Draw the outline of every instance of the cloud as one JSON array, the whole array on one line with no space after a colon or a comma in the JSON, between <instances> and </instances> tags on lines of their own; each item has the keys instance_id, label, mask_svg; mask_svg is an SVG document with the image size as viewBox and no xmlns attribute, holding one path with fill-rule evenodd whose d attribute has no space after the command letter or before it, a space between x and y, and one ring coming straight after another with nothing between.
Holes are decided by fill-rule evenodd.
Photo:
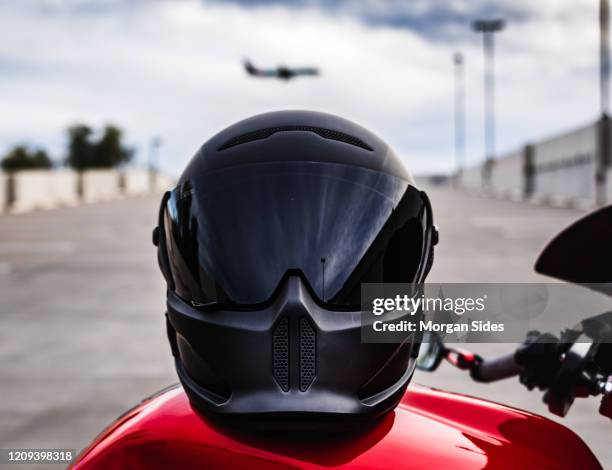
<instances>
[{"instance_id":1,"label":"cloud","mask_svg":"<svg viewBox=\"0 0 612 470\"><path fill-rule=\"evenodd\" d=\"M0 43L0 151L22 140L49 147L57 157L62 153L64 127L79 120L99 126L110 120L124 127L131 142L139 148L139 162L144 162L150 137L163 136L162 158L165 169L177 174L201 143L221 128L249 115L276 109L305 108L326 111L345 116L373 129L396 148L414 172L436 171L452 169L452 53L459 48L465 54L468 101L468 152L472 161L482 156L482 55L480 39L464 24L474 15L488 12L488 2L449 0L447 10L432 2L343 2L333 8L324 1L294 1L292 6L275 2L222 3L193 0L134 0L0 1L0 27L6 40ZM516 0L496 3L502 11L516 16L497 40L498 110L498 148L504 150L595 117L597 106L597 10L588 0L531 2ZM318 65L322 71L320 79L302 78L289 83L248 78L239 64L245 56L262 65ZM402 24L393 21L394 10L398 18L411 17Z\"/></svg>"},{"instance_id":2,"label":"cloud","mask_svg":"<svg viewBox=\"0 0 612 470\"><path fill-rule=\"evenodd\" d=\"M522 22L528 19L531 7L527 4L522 5L511 2L503 2L487 0L449 0L441 2L432 2L428 0L413 0L409 2L402 0L273 0L228 0L232 3L251 9L263 8L275 5L290 5L294 8L309 9L318 9L329 14L355 18L370 26L384 26L411 30L433 42L455 40L464 36L465 29L475 17L492 17L501 16L514 23ZM214 3L221 4L221 0L213 0Z\"/></svg>"}]
</instances>

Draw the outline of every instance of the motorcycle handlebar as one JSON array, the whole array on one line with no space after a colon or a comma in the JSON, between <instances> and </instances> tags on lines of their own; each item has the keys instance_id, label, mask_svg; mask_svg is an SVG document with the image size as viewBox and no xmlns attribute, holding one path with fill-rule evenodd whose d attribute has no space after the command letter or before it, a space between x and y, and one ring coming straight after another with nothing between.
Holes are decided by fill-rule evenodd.
<instances>
[{"instance_id":1,"label":"motorcycle handlebar","mask_svg":"<svg viewBox=\"0 0 612 470\"><path fill-rule=\"evenodd\" d=\"M522 367L516 361L514 352L491 359L482 359L478 365L472 368L470 376L476 381L487 383L519 375L522 371Z\"/></svg>"}]
</instances>

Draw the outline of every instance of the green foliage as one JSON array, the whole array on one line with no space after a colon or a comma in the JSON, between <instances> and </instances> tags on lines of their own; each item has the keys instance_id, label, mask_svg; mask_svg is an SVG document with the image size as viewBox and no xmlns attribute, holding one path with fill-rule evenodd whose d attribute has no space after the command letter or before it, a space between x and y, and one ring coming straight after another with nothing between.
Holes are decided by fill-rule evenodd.
<instances>
[{"instance_id":1,"label":"green foliage","mask_svg":"<svg viewBox=\"0 0 612 470\"><path fill-rule=\"evenodd\" d=\"M2 168L7 171L13 171L29 169L48 169L52 167L52 163L49 157L45 151L41 149L33 150L29 150L26 146L21 145L16 146L5 155L2 160Z\"/></svg>"},{"instance_id":2,"label":"green foliage","mask_svg":"<svg viewBox=\"0 0 612 470\"><path fill-rule=\"evenodd\" d=\"M77 169L83 169L93 166L93 145L91 141L92 129L85 125L76 125L68 128L68 153L66 163L71 167Z\"/></svg>"},{"instance_id":3,"label":"green foliage","mask_svg":"<svg viewBox=\"0 0 612 470\"><path fill-rule=\"evenodd\" d=\"M102 134L99 139L94 140L92 130L88 125L79 124L73 126L68 129L68 154L66 162L70 167L79 170L83 170L89 168L110 168L115 167L130 161L133 155L133 149L127 147L122 144L122 138L123 134L121 129L113 125L106 125Z\"/></svg>"},{"instance_id":4,"label":"green foliage","mask_svg":"<svg viewBox=\"0 0 612 470\"><path fill-rule=\"evenodd\" d=\"M111 124L106 125L97 140L91 127L83 124L78 124L68 128L68 139L66 164L77 170L82 170L90 168L112 168L130 161L133 155L133 149L125 146L122 142L123 133L121 129ZM48 169L52 167L52 162L46 152L40 149L32 150L20 144L7 153L2 160L2 168L7 171L13 171L25 169Z\"/></svg>"}]
</instances>

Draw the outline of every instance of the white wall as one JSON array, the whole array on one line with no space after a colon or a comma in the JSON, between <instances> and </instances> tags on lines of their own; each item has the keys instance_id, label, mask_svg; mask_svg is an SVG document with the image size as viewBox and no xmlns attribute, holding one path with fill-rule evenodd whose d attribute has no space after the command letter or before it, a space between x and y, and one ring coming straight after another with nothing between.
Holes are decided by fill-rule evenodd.
<instances>
[{"instance_id":1,"label":"white wall","mask_svg":"<svg viewBox=\"0 0 612 470\"><path fill-rule=\"evenodd\" d=\"M491 174L491 191L500 196L516 199L522 197L524 186L524 156L522 148L521 150L500 158L496 159L493 163Z\"/></svg>"},{"instance_id":2,"label":"white wall","mask_svg":"<svg viewBox=\"0 0 612 470\"><path fill-rule=\"evenodd\" d=\"M605 194L606 198L607 204L611 204L612 202L612 167L607 169L607 175L606 173L607 181Z\"/></svg>"},{"instance_id":3,"label":"white wall","mask_svg":"<svg viewBox=\"0 0 612 470\"><path fill-rule=\"evenodd\" d=\"M60 169L49 172L49 187L51 198L55 200L56 204L69 206L77 204L79 199L77 190L78 180L78 176L74 171L67 169Z\"/></svg>"},{"instance_id":4,"label":"white wall","mask_svg":"<svg viewBox=\"0 0 612 470\"><path fill-rule=\"evenodd\" d=\"M595 166L597 147L597 127L596 123L544 141L534 145L534 163L535 167L534 196L548 198L564 198L575 201L584 200L595 200Z\"/></svg>"},{"instance_id":5,"label":"white wall","mask_svg":"<svg viewBox=\"0 0 612 470\"><path fill-rule=\"evenodd\" d=\"M595 122L572 131L533 144L533 190L531 197L536 200L558 203L570 203L574 204L593 203L596 197L595 175L598 146L598 135L599 123ZM521 198L525 187L524 162L524 149L496 159L491 170L491 184L489 188L485 188L486 192L506 197ZM470 191L480 187L480 174L482 165L465 170L461 185ZM607 188L608 201L612 201L612 172L609 172Z\"/></svg>"},{"instance_id":6,"label":"white wall","mask_svg":"<svg viewBox=\"0 0 612 470\"><path fill-rule=\"evenodd\" d=\"M6 210L7 200L8 182L8 178L5 172L0 171L0 213Z\"/></svg>"},{"instance_id":7,"label":"white wall","mask_svg":"<svg viewBox=\"0 0 612 470\"><path fill-rule=\"evenodd\" d=\"M82 183L82 198L84 202L93 202L110 200L120 196L120 176L119 172L112 170L101 169L99 170L87 170L81 173Z\"/></svg>"},{"instance_id":8,"label":"white wall","mask_svg":"<svg viewBox=\"0 0 612 470\"><path fill-rule=\"evenodd\" d=\"M11 208L12 212L22 212L34 209L46 209L64 205L71 205L77 203L77 178L75 173L69 170L60 170L56 171L42 170L25 170L16 172L12 175L13 181L13 191L14 198Z\"/></svg>"},{"instance_id":9,"label":"white wall","mask_svg":"<svg viewBox=\"0 0 612 470\"><path fill-rule=\"evenodd\" d=\"M538 197L543 197L552 199L556 198L560 198L575 202L579 201L588 200L594 201L595 197L595 164L593 160L585 164L572 166L536 173L534 187L534 195Z\"/></svg>"},{"instance_id":10,"label":"white wall","mask_svg":"<svg viewBox=\"0 0 612 470\"><path fill-rule=\"evenodd\" d=\"M38 209L47 209L63 206L75 205L82 202L93 202L111 200L125 195L130 196L148 194L150 188L149 171L142 169L128 169L121 175L118 171L109 169L91 170L84 171L81 175L71 169L60 169L56 170L24 170L15 172L10 176L13 180L13 200L9 209L8 198L9 174L0 171L0 213L5 211L22 212ZM155 191L163 191L171 189L175 184L174 180L163 175L157 174L155 182ZM82 197L79 196L78 187L82 184ZM122 176L124 185L123 190L120 185Z\"/></svg>"},{"instance_id":11,"label":"white wall","mask_svg":"<svg viewBox=\"0 0 612 470\"><path fill-rule=\"evenodd\" d=\"M11 208L13 212L21 212L33 209L43 208L47 208L52 206L49 196L49 185L46 170L26 170L16 172L11 175L13 182L13 200Z\"/></svg>"},{"instance_id":12,"label":"white wall","mask_svg":"<svg viewBox=\"0 0 612 470\"><path fill-rule=\"evenodd\" d=\"M461 186L471 191L483 191L482 172L482 164L466 168L463 169L461 176Z\"/></svg>"},{"instance_id":13,"label":"white wall","mask_svg":"<svg viewBox=\"0 0 612 470\"><path fill-rule=\"evenodd\" d=\"M126 195L142 195L149 192L150 182L150 171L143 169L128 169L123 173L124 191Z\"/></svg>"}]
</instances>

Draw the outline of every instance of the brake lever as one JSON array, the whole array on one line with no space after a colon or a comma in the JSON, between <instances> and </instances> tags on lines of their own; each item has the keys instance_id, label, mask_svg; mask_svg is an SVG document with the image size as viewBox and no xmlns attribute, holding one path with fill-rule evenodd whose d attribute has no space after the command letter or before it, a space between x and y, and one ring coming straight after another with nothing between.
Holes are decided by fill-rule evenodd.
<instances>
[{"instance_id":1,"label":"brake lever","mask_svg":"<svg viewBox=\"0 0 612 470\"><path fill-rule=\"evenodd\" d=\"M444 355L445 360L454 366L461 370L471 370L476 367L482 362L482 358L476 354L469 351L456 348L446 348Z\"/></svg>"}]
</instances>

